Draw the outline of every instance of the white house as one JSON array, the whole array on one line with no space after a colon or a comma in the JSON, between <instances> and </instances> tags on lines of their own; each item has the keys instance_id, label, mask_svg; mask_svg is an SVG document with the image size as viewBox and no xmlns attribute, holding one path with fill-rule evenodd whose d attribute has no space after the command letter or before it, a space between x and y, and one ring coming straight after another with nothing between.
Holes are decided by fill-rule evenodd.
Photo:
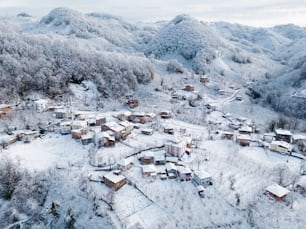
<instances>
[{"instance_id":1,"label":"white house","mask_svg":"<svg viewBox=\"0 0 306 229\"><path fill-rule=\"evenodd\" d=\"M283 154L290 154L293 148L294 147L290 144L284 141L272 141L270 144L269 148L271 151L275 151Z\"/></svg>"},{"instance_id":2,"label":"white house","mask_svg":"<svg viewBox=\"0 0 306 229\"><path fill-rule=\"evenodd\" d=\"M199 185L204 185L202 186L206 187L210 185L212 185L212 178L211 174L210 174L207 172L200 170L196 171L194 173L193 179L195 183Z\"/></svg>"}]
</instances>

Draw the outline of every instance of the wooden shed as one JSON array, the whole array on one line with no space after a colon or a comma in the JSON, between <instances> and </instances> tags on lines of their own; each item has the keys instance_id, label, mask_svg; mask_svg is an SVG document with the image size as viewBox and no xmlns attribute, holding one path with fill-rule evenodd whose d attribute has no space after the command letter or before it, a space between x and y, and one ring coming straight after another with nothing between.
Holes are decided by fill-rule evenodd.
<instances>
[{"instance_id":1,"label":"wooden shed","mask_svg":"<svg viewBox=\"0 0 306 229\"><path fill-rule=\"evenodd\" d=\"M249 146L251 142L251 137L248 135L238 135L237 138L237 142L242 146Z\"/></svg>"}]
</instances>

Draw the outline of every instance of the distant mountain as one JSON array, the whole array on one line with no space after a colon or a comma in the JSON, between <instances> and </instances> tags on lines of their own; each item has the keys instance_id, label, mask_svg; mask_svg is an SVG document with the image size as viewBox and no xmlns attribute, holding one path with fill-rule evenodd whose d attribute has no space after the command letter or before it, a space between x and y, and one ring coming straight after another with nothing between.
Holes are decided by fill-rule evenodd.
<instances>
[{"instance_id":1,"label":"distant mountain","mask_svg":"<svg viewBox=\"0 0 306 229\"><path fill-rule=\"evenodd\" d=\"M301 39L306 37L306 28L304 27L300 27L292 24L288 24L286 25L281 25L273 27L272 30L282 35L283 36L288 38L292 40L296 40Z\"/></svg>"}]
</instances>

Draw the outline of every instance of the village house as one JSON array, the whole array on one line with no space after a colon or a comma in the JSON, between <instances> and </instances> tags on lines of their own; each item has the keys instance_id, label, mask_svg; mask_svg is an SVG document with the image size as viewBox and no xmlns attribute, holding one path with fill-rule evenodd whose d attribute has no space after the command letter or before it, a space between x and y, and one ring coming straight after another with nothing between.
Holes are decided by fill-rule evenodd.
<instances>
[{"instance_id":1,"label":"village house","mask_svg":"<svg viewBox=\"0 0 306 229\"><path fill-rule=\"evenodd\" d=\"M86 121L76 120L72 122L71 125L71 130L80 129L87 129L88 127L88 122Z\"/></svg>"},{"instance_id":2,"label":"village house","mask_svg":"<svg viewBox=\"0 0 306 229\"><path fill-rule=\"evenodd\" d=\"M169 135L174 135L174 128L172 127L166 126L168 127L164 127L164 133L171 134Z\"/></svg>"},{"instance_id":3,"label":"village house","mask_svg":"<svg viewBox=\"0 0 306 229\"><path fill-rule=\"evenodd\" d=\"M126 178L122 175L115 175L115 174L111 172L103 176L103 180L106 185L111 188L115 190L116 191L120 189L126 182Z\"/></svg>"},{"instance_id":4,"label":"village house","mask_svg":"<svg viewBox=\"0 0 306 229\"><path fill-rule=\"evenodd\" d=\"M201 185L205 187L206 187L213 184L212 179L212 175L207 172L200 170L198 170L194 172L193 180L197 185Z\"/></svg>"},{"instance_id":5,"label":"village house","mask_svg":"<svg viewBox=\"0 0 306 229\"><path fill-rule=\"evenodd\" d=\"M287 142L283 141L272 141L270 144L269 149L272 151L278 152L284 154L290 154L293 148L293 146Z\"/></svg>"},{"instance_id":6,"label":"village house","mask_svg":"<svg viewBox=\"0 0 306 229\"><path fill-rule=\"evenodd\" d=\"M155 162L154 160L155 165L164 165L166 164L165 155L162 151L161 153L159 153L155 154L155 159L154 157Z\"/></svg>"},{"instance_id":7,"label":"village house","mask_svg":"<svg viewBox=\"0 0 306 229\"><path fill-rule=\"evenodd\" d=\"M101 130L104 131L109 131L113 132L114 136L116 140L120 140L125 130L125 129L126 128L121 125L115 122L109 122L107 123L106 123L101 126Z\"/></svg>"},{"instance_id":8,"label":"village house","mask_svg":"<svg viewBox=\"0 0 306 229\"><path fill-rule=\"evenodd\" d=\"M146 128L144 129L142 129L141 132L142 134L147 135L152 135L154 131L152 130L154 129Z\"/></svg>"},{"instance_id":9,"label":"village house","mask_svg":"<svg viewBox=\"0 0 306 229\"><path fill-rule=\"evenodd\" d=\"M119 113L117 116L117 118L121 121L125 121L129 119L129 117L133 114L129 111L124 111L126 112Z\"/></svg>"},{"instance_id":10,"label":"village house","mask_svg":"<svg viewBox=\"0 0 306 229\"><path fill-rule=\"evenodd\" d=\"M130 169L133 165L133 158L131 157L127 158L123 158L117 162L118 169L122 170L126 170Z\"/></svg>"},{"instance_id":11,"label":"village house","mask_svg":"<svg viewBox=\"0 0 306 229\"><path fill-rule=\"evenodd\" d=\"M238 135L236 141L240 144L238 145L245 146L249 146L251 142L251 138L250 135Z\"/></svg>"},{"instance_id":12,"label":"village house","mask_svg":"<svg viewBox=\"0 0 306 229\"><path fill-rule=\"evenodd\" d=\"M87 145L91 143L94 143L94 134L93 132L89 132L86 134L81 136L81 141L83 145Z\"/></svg>"},{"instance_id":13,"label":"village house","mask_svg":"<svg viewBox=\"0 0 306 229\"><path fill-rule=\"evenodd\" d=\"M178 168L178 175L181 181L188 181L192 179L192 173L191 169L187 167L180 166L176 168Z\"/></svg>"},{"instance_id":14,"label":"village house","mask_svg":"<svg viewBox=\"0 0 306 229\"><path fill-rule=\"evenodd\" d=\"M82 135L84 135L88 132L86 130L78 129L74 129L76 130L71 130L71 137L74 139L81 139Z\"/></svg>"},{"instance_id":15,"label":"village house","mask_svg":"<svg viewBox=\"0 0 306 229\"><path fill-rule=\"evenodd\" d=\"M98 116L97 114L95 118L96 122L96 126L100 126L106 123L106 117L104 115L100 114L98 114Z\"/></svg>"},{"instance_id":16,"label":"village house","mask_svg":"<svg viewBox=\"0 0 306 229\"><path fill-rule=\"evenodd\" d=\"M0 118L4 118L2 117L7 116L11 114L12 110L12 109L11 105L4 104L0 104Z\"/></svg>"},{"instance_id":17,"label":"village house","mask_svg":"<svg viewBox=\"0 0 306 229\"><path fill-rule=\"evenodd\" d=\"M56 118L59 119L63 119L67 117L67 111L64 109L56 109L54 113Z\"/></svg>"},{"instance_id":18,"label":"village house","mask_svg":"<svg viewBox=\"0 0 306 229\"><path fill-rule=\"evenodd\" d=\"M251 135L252 133L252 128L248 126L243 126L238 129L239 134L244 135Z\"/></svg>"},{"instance_id":19,"label":"village house","mask_svg":"<svg viewBox=\"0 0 306 229\"><path fill-rule=\"evenodd\" d=\"M151 122L155 121L157 116L156 115L155 113L146 113L145 116L146 116L146 120L147 122Z\"/></svg>"},{"instance_id":20,"label":"village house","mask_svg":"<svg viewBox=\"0 0 306 229\"><path fill-rule=\"evenodd\" d=\"M139 103L138 99L128 99L127 103L130 108L134 108L138 106L139 104Z\"/></svg>"},{"instance_id":21,"label":"village house","mask_svg":"<svg viewBox=\"0 0 306 229\"><path fill-rule=\"evenodd\" d=\"M222 135L222 139L224 139L233 140L234 138L234 132L229 131L226 131L222 132L222 133L221 137Z\"/></svg>"},{"instance_id":22,"label":"village house","mask_svg":"<svg viewBox=\"0 0 306 229\"><path fill-rule=\"evenodd\" d=\"M166 163L172 163L177 164L178 162L178 158L176 157L170 156L166 156Z\"/></svg>"},{"instance_id":23,"label":"village house","mask_svg":"<svg viewBox=\"0 0 306 229\"><path fill-rule=\"evenodd\" d=\"M276 137L275 137L277 141L284 141L288 143L291 143L292 141L292 134L289 130L279 129L275 129L275 133Z\"/></svg>"},{"instance_id":24,"label":"village house","mask_svg":"<svg viewBox=\"0 0 306 229\"><path fill-rule=\"evenodd\" d=\"M193 92L195 89L196 88L192 85L185 85L184 89L182 89L189 92Z\"/></svg>"},{"instance_id":25,"label":"village house","mask_svg":"<svg viewBox=\"0 0 306 229\"><path fill-rule=\"evenodd\" d=\"M291 192L287 189L277 184L273 184L269 186L266 189L266 193L268 194L278 201L282 201L285 200L286 197L288 193L290 193Z\"/></svg>"},{"instance_id":26,"label":"village house","mask_svg":"<svg viewBox=\"0 0 306 229\"><path fill-rule=\"evenodd\" d=\"M104 131L106 132L101 132L97 134L97 143L99 148L102 147L110 147L115 146L116 141L114 135L113 137L113 132L109 131Z\"/></svg>"},{"instance_id":27,"label":"village house","mask_svg":"<svg viewBox=\"0 0 306 229\"><path fill-rule=\"evenodd\" d=\"M71 121L63 121L65 122L61 122L60 125L60 133L63 135L70 134L71 130Z\"/></svg>"},{"instance_id":28,"label":"village house","mask_svg":"<svg viewBox=\"0 0 306 229\"><path fill-rule=\"evenodd\" d=\"M169 141L165 143L165 152L170 155L181 158L186 151L186 143L180 140L177 141Z\"/></svg>"},{"instance_id":29,"label":"village house","mask_svg":"<svg viewBox=\"0 0 306 229\"><path fill-rule=\"evenodd\" d=\"M166 171L169 176L170 173L175 175L176 177L178 169L177 168L175 164L173 163L166 163Z\"/></svg>"},{"instance_id":30,"label":"village house","mask_svg":"<svg viewBox=\"0 0 306 229\"><path fill-rule=\"evenodd\" d=\"M143 175L147 177L156 177L157 173L156 175L156 168L154 164L146 164L148 165L143 165L142 168Z\"/></svg>"},{"instance_id":31,"label":"village house","mask_svg":"<svg viewBox=\"0 0 306 229\"><path fill-rule=\"evenodd\" d=\"M146 151L144 152L143 153L141 158L141 162L144 164L154 164L155 157L154 152L150 151Z\"/></svg>"},{"instance_id":32,"label":"village house","mask_svg":"<svg viewBox=\"0 0 306 229\"><path fill-rule=\"evenodd\" d=\"M275 139L275 134L273 133L264 133L262 139L264 141L270 143Z\"/></svg>"},{"instance_id":33,"label":"village house","mask_svg":"<svg viewBox=\"0 0 306 229\"><path fill-rule=\"evenodd\" d=\"M205 75L200 77L200 82L206 84L204 83L209 83L209 79L208 76Z\"/></svg>"},{"instance_id":34,"label":"village house","mask_svg":"<svg viewBox=\"0 0 306 229\"><path fill-rule=\"evenodd\" d=\"M171 112L169 111L164 111L160 112L160 117L164 119L168 119L172 117Z\"/></svg>"},{"instance_id":35,"label":"village house","mask_svg":"<svg viewBox=\"0 0 306 229\"><path fill-rule=\"evenodd\" d=\"M147 117L145 112L135 112L128 117L128 121L130 121L134 123L139 123L143 124L147 122Z\"/></svg>"}]
</instances>

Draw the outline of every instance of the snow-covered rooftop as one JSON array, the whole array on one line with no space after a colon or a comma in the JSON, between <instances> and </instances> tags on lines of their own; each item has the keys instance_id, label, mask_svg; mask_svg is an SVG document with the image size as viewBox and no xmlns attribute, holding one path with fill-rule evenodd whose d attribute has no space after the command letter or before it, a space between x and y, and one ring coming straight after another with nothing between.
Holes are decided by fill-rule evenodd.
<instances>
[{"instance_id":1,"label":"snow-covered rooftop","mask_svg":"<svg viewBox=\"0 0 306 229\"><path fill-rule=\"evenodd\" d=\"M266 188L266 192L267 191L274 195L278 197L282 197L286 195L290 192L289 190L277 184L273 184L269 186Z\"/></svg>"},{"instance_id":2,"label":"snow-covered rooftop","mask_svg":"<svg viewBox=\"0 0 306 229\"><path fill-rule=\"evenodd\" d=\"M152 173L156 172L156 168L155 165L151 164L147 165L143 165L142 167L143 173Z\"/></svg>"},{"instance_id":3,"label":"snow-covered rooftop","mask_svg":"<svg viewBox=\"0 0 306 229\"><path fill-rule=\"evenodd\" d=\"M166 163L166 170L168 171L173 170L177 171L177 169L176 165L170 162L171 163Z\"/></svg>"},{"instance_id":4,"label":"snow-covered rooftop","mask_svg":"<svg viewBox=\"0 0 306 229\"><path fill-rule=\"evenodd\" d=\"M237 138L239 140L246 140L251 141L251 137L248 135L240 134L242 135L238 135Z\"/></svg>"},{"instance_id":5,"label":"snow-covered rooftop","mask_svg":"<svg viewBox=\"0 0 306 229\"><path fill-rule=\"evenodd\" d=\"M284 148L290 149L291 150L293 148L292 145L284 141L273 141L272 140L271 145L276 145L280 146Z\"/></svg>"},{"instance_id":6,"label":"snow-covered rooftop","mask_svg":"<svg viewBox=\"0 0 306 229\"><path fill-rule=\"evenodd\" d=\"M194 174L195 175L200 179L202 180L203 179L211 178L212 177L210 173L206 172L207 171L197 170L199 171L195 171Z\"/></svg>"},{"instance_id":7,"label":"snow-covered rooftop","mask_svg":"<svg viewBox=\"0 0 306 229\"><path fill-rule=\"evenodd\" d=\"M292 134L289 130L279 129L275 129L275 133L278 135L286 135L291 136Z\"/></svg>"},{"instance_id":8,"label":"snow-covered rooftop","mask_svg":"<svg viewBox=\"0 0 306 229\"><path fill-rule=\"evenodd\" d=\"M111 172L103 176L106 178L106 179L114 183L117 183L125 179L127 179L122 175L116 175L112 173L114 172Z\"/></svg>"},{"instance_id":9,"label":"snow-covered rooftop","mask_svg":"<svg viewBox=\"0 0 306 229\"><path fill-rule=\"evenodd\" d=\"M244 132L252 132L252 128L248 126L242 126L243 127L239 128L239 131Z\"/></svg>"}]
</instances>

